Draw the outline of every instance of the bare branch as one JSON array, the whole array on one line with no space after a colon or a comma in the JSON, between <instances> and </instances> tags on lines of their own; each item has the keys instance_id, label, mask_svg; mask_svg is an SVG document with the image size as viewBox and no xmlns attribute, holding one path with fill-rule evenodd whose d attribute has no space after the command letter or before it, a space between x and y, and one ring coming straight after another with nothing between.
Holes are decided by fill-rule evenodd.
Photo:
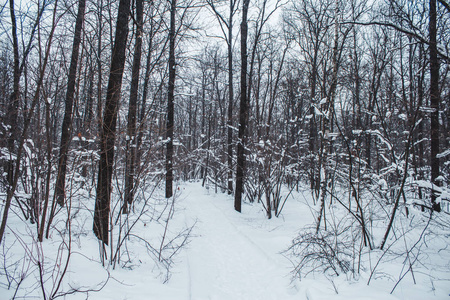
<instances>
[{"instance_id":1,"label":"bare branch","mask_svg":"<svg viewBox=\"0 0 450 300\"><path fill-rule=\"evenodd\" d=\"M450 5L445 1L447 0L439 0L437 1L447 9L448 13L450 13Z\"/></svg>"},{"instance_id":2,"label":"bare branch","mask_svg":"<svg viewBox=\"0 0 450 300\"><path fill-rule=\"evenodd\" d=\"M367 22L361 22L352 21L348 22L344 22L340 24L350 24L366 26L371 26L373 25L382 26L394 29L397 31L412 37L421 43L428 45L430 45L430 43L427 39L420 35L414 32L412 32L395 24L384 22L375 21ZM444 53L438 48L438 55L440 55L442 59L446 60L448 62L446 63L450 63L450 56ZM442 1L444 0L440 0L438 1Z\"/></svg>"}]
</instances>

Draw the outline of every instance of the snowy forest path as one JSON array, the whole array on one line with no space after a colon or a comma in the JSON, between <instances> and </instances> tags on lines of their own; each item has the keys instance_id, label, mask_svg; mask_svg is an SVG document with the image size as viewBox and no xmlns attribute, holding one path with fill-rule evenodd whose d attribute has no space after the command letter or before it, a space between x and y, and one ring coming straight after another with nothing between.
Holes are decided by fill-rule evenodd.
<instances>
[{"instance_id":1,"label":"snowy forest path","mask_svg":"<svg viewBox=\"0 0 450 300\"><path fill-rule=\"evenodd\" d=\"M278 253L283 249L283 245L279 245L279 250L275 247L260 244L243 231L247 227L252 229L251 220L245 219L245 215L233 211L231 198L225 195L206 195L205 191L191 190L195 186L189 185L186 190L182 192L181 201L185 209L186 220L197 222L193 238L188 248L186 261L189 279L188 298L194 300L215 299L289 299L295 291L290 288L289 262ZM264 236L257 235L256 240L263 240L270 243ZM275 238L272 243L278 243Z\"/></svg>"}]
</instances>

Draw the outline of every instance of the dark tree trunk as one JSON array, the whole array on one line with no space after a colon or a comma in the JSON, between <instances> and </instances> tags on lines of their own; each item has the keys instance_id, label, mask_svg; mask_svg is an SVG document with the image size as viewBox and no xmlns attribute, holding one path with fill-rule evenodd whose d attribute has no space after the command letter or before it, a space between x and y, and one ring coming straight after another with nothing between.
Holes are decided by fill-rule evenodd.
<instances>
[{"instance_id":1,"label":"dark tree trunk","mask_svg":"<svg viewBox=\"0 0 450 300\"><path fill-rule=\"evenodd\" d=\"M431 167L431 183L438 185L437 179L439 175L439 160L437 156L439 152L439 103L440 99L439 82L439 64L437 55L436 28L436 0L430 0L429 24L430 46L429 44L430 54L430 104L432 109L431 118L431 157L430 161ZM431 198L433 210L437 211L441 210L440 204L436 202L436 195L434 189L433 189Z\"/></svg>"},{"instance_id":2,"label":"dark tree trunk","mask_svg":"<svg viewBox=\"0 0 450 300\"><path fill-rule=\"evenodd\" d=\"M424 138L425 134L424 125L421 121L418 126L418 140L419 142L417 152L418 156L419 177L418 179L424 180L423 172L424 160L424 151L425 153L424 144ZM419 72L417 80L417 88L418 106L419 108L423 106L424 94L423 87L426 67L421 67L421 72ZM419 60L423 66L424 63L423 56L424 49L422 44L420 45L419 54ZM419 188L419 199L422 199L422 188ZM419 115L418 118L423 118L422 112L419 111Z\"/></svg>"},{"instance_id":3,"label":"dark tree trunk","mask_svg":"<svg viewBox=\"0 0 450 300\"><path fill-rule=\"evenodd\" d=\"M140 66L142 49L142 33L143 11L143 0L136 0L136 40L132 71L132 79L130 91L130 97L128 115L127 142L126 143L126 160L125 183L125 196L123 206L123 212L124 214L128 213L128 205L131 205L134 197L135 181L134 175L136 167L136 155L137 147L136 126L137 104L139 81Z\"/></svg>"},{"instance_id":4,"label":"dark tree trunk","mask_svg":"<svg viewBox=\"0 0 450 300\"><path fill-rule=\"evenodd\" d=\"M103 47L102 42L103 20L103 0L100 0L100 3L98 5L98 12L97 16L98 20L97 21L99 26L98 31L99 33L97 39L98 39L97 44L97 71L98 75L97 90L97 118L96 118L98 126L98 132L102 132L102 120L101 122L102 116L102 94L103 86L102 73L103 75L102 67L102 63L101 56Z\"/></svg>"},{"instance_id":5,"label":"dark tree trunk","mask_svg":"<svg viewBox=\"0 0 450 300\"><path fill-rule=\"evenodd\" d=\"M7 137L7 144L8 150L12 156L15 151L15 141L17 140L18 132L17 120L18 114L20 90L19 92L20 77L19 54L19 50L17 32L17 25L15 15L14 0L10 0L10 12L12 32L13 48L14 57L13 74L13 93L11 94L10 101L8 107L7 119L7 123L10 127L10 133ZM5 167L6 178L10 188L13 184L13 173L14 163L12 159L11 159L6 162Z\"/></svg>"},{"instance_id":6,"label":"dark tree trunk","mask_svg":"<svg viewBox=\"0 0 450 300\"><path fill-rule=\"evenodd\" d=\"M227 133L227 150L228 178L228 182L227 187L229 196L233 193L233 151L232 147L233 133L232 125L233 113L233 100L234 96L233 81L233 55L232 50L233 34L233 30L232 22L233 24L234 6L235 0L230 0L230 12L228 24L228 38L227 42L228 50L228 86L229 90L228 109L228 115L227 126L228 124Z\"/></svg>"},{"instance_id":7,"label":"dark tree trunk","mask_svg":"<svg viewBox=\"0 0 450 300\"><path fill-rule=\"evenodd\" d=\"M46 131L47 153L47 171L45 189L45 193L43 206L42 210L41 221L39 224L38 234L38 238L39 242L42 242L44 233L46 216L48 207L50 190L50 184L52 169L52 145L51 136L50 107L50 103L46 100L45 111L45 115Z\"/></svg>"},{"instance_id":8,"label":"dark tree trunk","mask_svg":"<svg viewBox=\"0 0 450 300\"><path fill-rule=\"evenodd\" d=\"M202 104L201 111L202 109L201 117L202 115L201 124L201 144L202 152L206 154L206 137L207 139L206 132L206 93L207 85L206 80L207 82L206 65L204 68L202 65L202 71L201 96ZM200 173L200 178L204 180L205 174L205 168L206 164L202 162L201 164Z\"/></svg>"},{"instance_id":9,"label":"dark tree trunk","mask_svg":"<svg viewBox=\"0 0 450 300\"><path fill-rule=\"evenodd\" d=\"M57 203L62 206L65 204L65 184L68 150L70 145L72 128L72 122L73 104L76 80L76 76L81 38L86 2L85 0L80 0L79 3L75 27L75 32L73 42L71 62L69 70L67 90L65 102L65 112L62 127L60 150L58 164L58 172L55 190Z\"/></svg>"},{"instance_id":10,"label":"dark tree trunk","mask_svg":"<svg viewBox=\"0 0 450 300\"><path fill-rule=\"evenodd\" d=\"M141 157L141 153L140 149L142 142L145 129L146 109L146 105L149 87L150 75L152 67L151 65L152 55L154 27L153 17L150 21L150 26L148 51L146 59L146 68L144 78L142 99L140 112L139 117L139 127L137 141L137 150L136 148L137 153L135 165L138 166L140 165Z\"/></svg>"},{"instance_id":11,"label":"dark tree trunk","mask_svg":"<svg viewBox=\"0 0 450 300\"><path fill-rule=\"evenodd\" d=\"M326 215L325 210L326 206L325 205L327 191L330 187L330 173L328 162L329 156L332 152L332 146L331 139L327 133L332 132L333 125L334 107L337 86L338 66L338 54L339 32L338 13L339 15L339 0L335 0L335 24L334 41L332 61L333 66L333 70L331 83L324 109L325 113L321 121L321 129L322 133L321 138L321 146L320 153L321 167L323 174L320 183L320 208L316 230L316 234L319 232L321 221L323 220L325 231L327 228Z\"/></svg>"},{"instance_id":12,"label":"dark tree trunk","mask_svg":"<svg viewBox=\"0 0 450 300\"><path fill-rule=\"evenodd\" d=\"M115 39L111 62L110 74L104 111L100 145L101 154L100 159L99 166L96 201L95 206L93 230L98 239L104 242L104 244L108 244L109 219L111 195L112 183L111 185L113 168L116 125L124 66L128 31L128 18L130 10L130 0L120 0L116 28Z\"/></svg>"},{"instance_id":13,"label":"dark tree trunk","mask_svg":"<svg viewBox=\"0 0 450 300\"><path fill-rule=\"evenodd\" d=\"M244 186L245 160L245 133L248 110L247 87L247 44L248 26L247 19L249 0L243 0L243 5L241 29L241 76L240 93L241 91L240 100L239 127L239 131L237 151L237 160L236 183L236 188L234 206L236 211L241 212L242 197Z\"/></svg>"},{"instance_id":14,"label":"dark tree trunk","mask_svg":"<svg viewBox=\"0 0 450 300\"><path fill-rule=\"evenodd\" d=\"M167 114L166 137L167 142L166 149L166 198L172 197L173 193L173 140L174 118L174 100L175 78L176 74L175 63L175 26L176 4L176 0L171 0L170 20L169 43L169 74L168 93Z\"/></svg>"},{"instance_id":15,"label":"dark tree trunk","mask_svg":"<svg viewBox=\"0 0 450 300\"><path fill-rule=\"evenodd\" d=\"M83 124L84 131L85 130L90 136L91 124L93 117L93 105L94 83L94 71L92 66L90 63L89 70L89 79L87 97L87 101L86 103Z\"/></svg>"},{"instance_id":16,"label":"dark tree trunk","mask_svg":"<svg viewBox=\"0 0 450 300\"><path fill-rule=\"evenodd\" d=\"M316 177L316 172L315 170L316 166L315 162L317 135L317 128L315 116L315 110L313 105L316 94L317 60L318 50L315 46L314 56L312 64L311 81L311 87L310 102L311 100L310 112L311 118L309 124L309 143L310 165L310 185L311 191L317 190L317 183L318 179Z\"/></svg>"}]
</instances>

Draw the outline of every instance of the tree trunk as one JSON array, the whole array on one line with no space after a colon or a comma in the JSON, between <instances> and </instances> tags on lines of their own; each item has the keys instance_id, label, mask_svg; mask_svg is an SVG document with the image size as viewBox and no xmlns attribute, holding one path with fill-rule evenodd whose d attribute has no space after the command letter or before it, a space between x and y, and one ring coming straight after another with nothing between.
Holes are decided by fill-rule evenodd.
<instances>
[{"instance_id":1,"label":"tree trunk","mask_svg":"<svg viewBox=\"0 0 450 300\"><path fill-rule=\"evenodd\" d=\"M429 43L430 55L430 103L432 111L431 116L431 157L430 161L431 167L431 182L434 186L439 184L436 180L439 176L439 160L437 156L439 152L439 103L440 99L439 82L439 64L437 56L436 25L436 0L430 0L429 25L430 45ZM433 210L438 212L441 210L440 203L436 203L437 196L433 187L431 199Z\"/></svg>"},{"instance_id":2,"label":"tree trunk","mask_svg":"<svg viewBox=\"0 0 450 300\"><path fill-rule=\"evenodd\" d=\"M168 93L167 114L166 137L167 144L166 147L166 198L169 198L173 196L173 140L174 118L174 100L175 78L176 74L175 63L175 27L176 5L176 0L171 0L170 20L169 43L169 74Z\"/></svg>"},{"instance_id":3,"label":"tree trunk","mask_svg":"<svg viewBox=\"0 0 450 300\"><path fill-rule=\"evenodd\" d=\"M243 5L241 29L241 83L240 87L241 91L240 100L239 127L239 132L237 152L236 190L234 205L236 211L241 212L241 207L244 184L245 162L245 132L248 113L247 84L247 44L248 26L247 19L249 0L243 0Z\"/></svg>"},{"instance_id":4,"label":"tree trunk","mask_svg":"<svg viewBox=\"0 0 450 300\"><path fill-rule=\"evenodd\" d=\"M109 219L112 184L112 179L116 125L124 66L128 31L128 18L130 10L130 0L120 0L116 28L114 47L112 54L111 63L110 74L104 111L100 145L101 154L100 159L99 166L96 201L95 206L93 230L98 239L102 241L104 244L108 244Z\"/></svg>"},{"instance_id":5,"label":"tree trunk","mask_svg":"<svg viewBox=\"0 0 450 300\"><path fill-rule=\"evenodd\" d=\"M15 142L17 139L18 132L17 134L17 119L19 107L19 98L20 94L19 90L20 80L19 52L17 32L17 25L15 15L14 0L10 0L10 12L12 32L13 48L14 57L13 72L13 90L8 107L7 119L7 123L10 127L10 133L7 139L7 144L8 150L11 156L15 151ZM6 178L10 188L13 184L13 172L14 164L12 158L6 162L5 168Z\"/></svg>"},{"instance_id":6,"label":"tree trunk","mask_svg":"<svg viewBox=\"0 0 450 300\"><path fill-rule=\"evenodd\" d=\"M149 87L150 75L152 67L151 65L153 42L154 27L153 16L150 21L150 29L149 36L148 51L146 59L146 66L144 78L142 99L140 112L139 119L139 127L137 141L137 147L136 149L137 153L135 165L140 167L140 163L142 154L140 150L141 148L144 133L145 129L146 109L146 105ZM153 11L152 3L150 4Z\"/></svg>"},{"instance_id":7,"label":"tree trunk","mask_svg":"<svg viewBox=\"0 0 450 300\"><path fill-rule=\"evenodd\" d=\"M139 83L139 78L142 48L143 0L136 0L136 40L132 71L132 79L130 91L130 97L128 115L128 122L126 146L126 160L125 183L125 193L122 213L128 213L128 205L131 205L134 197L135 181L134 175L136 167L136 154L137 148L136 125L137 103Z\"/></svg>"},{"instance_id":8,"label":"tree trunk","mask_svg":"<svg viewBox=\"0 0 450 300\"><path fill-rule=\"evenodd\" d=\"M102 73L103 75L102 66L102 61L101 56L103 47L102 42L103 20L103 0L99 0L98 7L97 19L98 25L98 29L99 33L97 39L98 39L97 44L97 71L98 75L97 90L97 118L96 118L98 126L97 129L99 133L102 131L102 111L103 113L102 106L102 94L103 86Z\"/></svg>"},{"instance_id":9,"label":"tree trunk","mask_svg":"<svg viewBox=\"0 0 450 300\"><path fill-rule=\"evenodd\" d=\"M325 231L327 227L326 224L325 208L326 194L328 190L330 173L328 162L328 154L332 152L331 147L331 139L329 135L333 124L334 108L334 104L336 93L338 69L338 54L339 32L338 13L339 15L339 0L335 0L335 24L334 41L332 61L333 66L333 70L331 84L324 110L324 114L322 117L322 125L321 132L322 130L321 157L322 163L321 163L320 194L320 202L321 207L319 212L318 221L316 229L317 234L319 231L322 218L323 220Z\"/></svg>"},{"instance_id":10,"label":"tree trunk","mask_svg":"<svg viewBox=\"0 0 450 300\"><path fill-rule=\"evenodd\" d=\"M424 102L424 82L426 70L424 56L424 45L419 45L419 61L421 64L420 71L417 76L417 89L418 107L422 107L424 105L423 100ZM419 175L418 179L424 180L423 168L425 164L424 157L425 150L424 145L424 138L426 134L425 131L423 122L420 122L418 126L418 141L420 141L417 151L418 153L418 165L420 172L417 174ZM419 192L419 199L423 199L422 188L419 187L418 194ZM419 111L419 119L424 117L422 112Z\"/></svg>"},{"instance_id":11,"label":"tree trunk","mask_svg":"<svg viewBox=\"0 0 450 300\"><path fill-rule=\"evenodd\" d=\"M228 183L227 187L228 189L228 193L230 196L233 192L233 161L232 163L233 153L232 145L233 135L232 123L233 115L233 100L234 96L233 83L233 54L232 52L233 32L232 28L234 11L234 0L230 0L230 12L228 24L228 38L227 42L228 46L228 86L229 90L228 109L228 115L227 126L228 124L227 133L227 149L228 179L227 177Z\"/></svg>"},{"instance_id":12,"label":"tree trunk","mask_svg":"<svg viewBox=\"0 0 450 300\"><path fill-rule=\"evenodd\" d=\"M76 72L78 63L79 51L81 40L81 36L84 18L85 7L86 5L86 0L80 0L79 3L75 27L75 30L72 49L72 54L68 78L67 92L65 102L65 112L62 127L60 150L58 165L58 172L55 190L57 203L62 206L65 204L65 183L68 151L71 139L73 104L76 80Z\"/></svg>"},{"instance_id":13,"label":"tree trunk","mask_svg":"<svg viewBox=\"0 0 450 300\"><path fill-rule=\"evenodd\" d=\"M47 153L47 174L46 178L44 204L42 210L41 221L39 224L38 235L38 239L41 243L43 240L46 216L48 207L50 191L50 183L52 171L52 144L51 139L50 108L50 104L47 100L45 107L46 125L46 131Z\"/></svg>"}]
</instances>

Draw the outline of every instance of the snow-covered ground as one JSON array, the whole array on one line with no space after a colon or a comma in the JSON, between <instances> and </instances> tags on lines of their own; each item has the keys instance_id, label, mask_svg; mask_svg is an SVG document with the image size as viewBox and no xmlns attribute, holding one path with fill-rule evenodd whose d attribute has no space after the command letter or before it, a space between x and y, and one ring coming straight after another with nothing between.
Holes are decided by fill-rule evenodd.
<instances>
[{"instance_id":1,"label":"snow-covered ground","mask_svg":"<svg viewBox=\"0 0 450 300\"><path fill-rule=\"evenodd\" d=\"M64 299L128 299L231 300L307 299L311 300L330 299L406 299L449 299L450 287L449 282L435 279L424 282L417 273L417 284L412 284L412 279L404 278L393 293L389 294L396 282L392 279L399 274L380 276L367 285L369 274L362 272L358 281L351 276L328 277L322 274L313 274L301 280L293 279L291 272L293 268L291 261L282 253L290 246L294 237L306 226L314 223L307 192L290 197L280 217L267 220L260 204L244 203L242 213L234 212L232 197L203 188L199 182L181 184L177 193L174 213L169 228L174 231L194 225L189 244L177 254L169 282L163 284L162 272L141 244L129 244L130 262L126 267L103 268L98 261L98 244L90 229L90 220L86 220L85 230L74 239L73 252L63 288L96 289L101 291L65 295ZM31 266L22 288L18 293L18 298L32 297L36 299L42 298L35 266ZM153 227L141 219L136 227L136 234L150 239ZM10 299L15 294L13 289L7 290L5 273L1 271L0 299ZM56 255L58 242L44 241L44 255ZM21 248L17 242L3 259L13 259L12 250ZM379 274L389 273L388 263ZM16 231L24 234L28 231L24 228ZM11 231L6 238L11 243ZM106 278L108 283L100 289Z\"/></svg>"}]
</instances>

